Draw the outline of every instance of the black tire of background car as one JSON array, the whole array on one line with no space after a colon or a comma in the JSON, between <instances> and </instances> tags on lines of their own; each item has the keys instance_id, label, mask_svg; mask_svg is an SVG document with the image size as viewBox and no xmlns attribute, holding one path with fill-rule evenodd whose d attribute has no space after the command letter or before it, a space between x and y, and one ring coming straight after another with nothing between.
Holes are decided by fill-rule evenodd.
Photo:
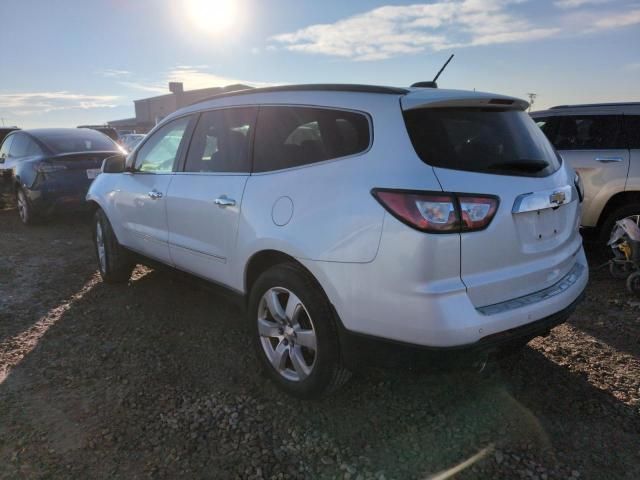
<instances>
[{"instance_id":1,"label":"black tire of background car","mask_svg":"<svg viewBox=\"0 0 640 480\"><path fill-rule=\"evenodd\" d=\"M632 215L640 215L640 203L632 203L617 208L608 214L606 218L603 221L599 229L599 236L598 234L599 243L604 247L608 248L607 243L609 239L616 222L617 221Z\"/></svg>"},{"instance_id":2,"label":"black tire of background car","mask_svg":"<svg viewBox=\"0 0 640 480\"><path fill-rule=\"evenodd\" d=\"M338 335L337 321L330 304L323 291L310 274L293 263L275 265L261 274L251 289L248 310L250 330L258 359L266 374L280 389L293 396L304 399L320 399L329 395L337 390L349 380L351 373L344 365L341 356ZM317 352L316 364L308 378L298 382L290 381L284 378L272 367L261 345L257 321L259 304L262 297L271 287L285 287L298 296L312 318L316 332Z\"/></svg>"},{"instance_id":3,"label":"black tire of background car","mask_svg":"<svg viewBox=\"0 0 640 480\"><path fill-rule=\"evenodd\" d=\"M23 224L28 226L36 224L36 218L35 214L26 194L22 188L18 188L16 192L16 202L19 206L19 215L21 220Z\"/></svg>"},{"instance_id":4,"label":"black tire of background car","mask_svg":"<svg viewBox=\"0 0 640 480\"><path fill-rule=\"evenodd\" d=\"M123 283L128 281L135 266L133 261L129 252L119 244L108 219L102 210L98 209L94 215L93 230L94 249L100 274L105 283ZM96 226L99 221L102 228L106 258L106 271L102 270L98 256L98 252L96 238Z\"/></svg>"}]
</instances>

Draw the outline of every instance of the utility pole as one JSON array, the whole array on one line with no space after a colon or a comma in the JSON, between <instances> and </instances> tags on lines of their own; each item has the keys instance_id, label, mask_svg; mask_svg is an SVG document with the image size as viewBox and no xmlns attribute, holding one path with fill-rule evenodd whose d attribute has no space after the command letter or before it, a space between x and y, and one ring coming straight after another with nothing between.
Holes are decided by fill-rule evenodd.
<instances>
[{"instance_id":1,"label":"utility pole","mask_svg":"<svg viewBox=\"0 0 640 480\"><path fill-rule=\"evenodd\" d=\"M527 93L527 95L529 98L529 106L528 111L530 112L532 107L535 102L536 96L537 98L537 93Z\"/></svg>"}]
</instances>

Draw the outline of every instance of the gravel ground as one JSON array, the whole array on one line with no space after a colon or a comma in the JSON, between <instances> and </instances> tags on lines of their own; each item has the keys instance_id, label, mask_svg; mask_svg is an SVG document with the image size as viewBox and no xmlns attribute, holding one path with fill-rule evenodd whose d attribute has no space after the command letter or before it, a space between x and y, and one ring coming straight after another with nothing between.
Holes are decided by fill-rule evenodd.
<instances>
[{"instance_id":1,"label":"gravel ground","mask_svg":"<svg viewBox=\"0 0 640 480\"><path fill-rule=\"evenodd\" d=\"M239 308L225 298L177 274L138 267L129 286L103 285L96 273L87 219L60 219L32 228L22 227L8 201L0 215L0 478L286 478L403 479L444 478L442 471L463 479L640 478L640 300L626 293L623 282L610 279L606 270L593 271L586 299L567 324L555 328L549 337L532 341L519 356L492 366L490 375L486 373L370 369L357 375L339 394L323 402L301 402L280 394L257 370Z\"/></svg>"}]
</instances>

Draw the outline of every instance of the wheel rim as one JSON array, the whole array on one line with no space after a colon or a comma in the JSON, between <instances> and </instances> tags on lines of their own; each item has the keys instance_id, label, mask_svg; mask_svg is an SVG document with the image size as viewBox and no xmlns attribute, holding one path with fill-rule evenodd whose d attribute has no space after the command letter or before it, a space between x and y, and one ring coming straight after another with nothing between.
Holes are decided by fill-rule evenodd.
<instances>
[{"instance_id":1,"label":"wheel rim","mask_svg":"<svg viewBox=\"0 0 640 480\"><path fill-rule=\"evenodd\" d=\"M104 242L104 238L101 223L98 221L96 224L96 245L100 269L102 272L106 272L106 252Z\"/></svg>"},{"instance_id":2,"label":"wheel rim","mask_svg":"<svg viewBox=\"0 0 640 480\"><path fill-rule=\"evenodd\" d=\"M23 222L26 222L27 218L27 209L26 200L23 193L19 192L17 196L17 200L18 212L20 217Z\"/></svg>"},{"instance_id":3,"label":"wheel rim","mask_svg":"<svg viewBox=\"0 0 640 480\"><path fill-rule=\"evenodd\" d=\"M290 381L299 382L305 379L312 373L316 363L317 353L317 341L315 328L312 319L303 303L294 293L283 287L273 287L264 294L259 303L257 320L261 346L268 360L274 369L284 378Z\"/></svg>"},{"instance_id":4,"label":"wheel rim","mask_svg":"<svg viewBox=\"0 0 640 480\"><path fill-rule=\"evenodd\" d=\"M636 214L638 215L631 215L627 217L622 217L624 218L628 218L632 219L635 223L636 225L640 227L640 214ZM609 237L610 239L617 227L616 222L614 222L613 226L610 232ZM622 220L622 218L621 218L617 220Z\"/></svg>"}]
</instances>

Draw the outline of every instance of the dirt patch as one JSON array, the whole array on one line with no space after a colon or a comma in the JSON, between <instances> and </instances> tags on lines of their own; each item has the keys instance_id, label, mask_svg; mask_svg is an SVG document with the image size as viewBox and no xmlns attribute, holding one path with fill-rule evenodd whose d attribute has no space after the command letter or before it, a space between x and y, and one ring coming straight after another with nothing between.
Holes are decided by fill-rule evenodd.
<instances>
[{"instance_id":1,"label":"dirt patch","mask_svg":"<svg viewBox=\"0 0 640 480\"><path fill-rule=\"evenodd\" d=\"M380 478L426 478L467 461L456 478L640 478L640 303L604 271L593 271L586 299L567 324L554 329L548 338L534 340L520 356L495 366L492 375L479 376L468 372L418 373L407 370L374 370L358 375L340 394L324 402L298 402L279 393L257 371L240 310L226 299L170 273L139 267L130 285L108 286L98 280L87 220L61 219L31 228L20 225L15 212L9 209L0 211L0 369L0 476L4 478Z\"/></svg>"}]
</instances>

